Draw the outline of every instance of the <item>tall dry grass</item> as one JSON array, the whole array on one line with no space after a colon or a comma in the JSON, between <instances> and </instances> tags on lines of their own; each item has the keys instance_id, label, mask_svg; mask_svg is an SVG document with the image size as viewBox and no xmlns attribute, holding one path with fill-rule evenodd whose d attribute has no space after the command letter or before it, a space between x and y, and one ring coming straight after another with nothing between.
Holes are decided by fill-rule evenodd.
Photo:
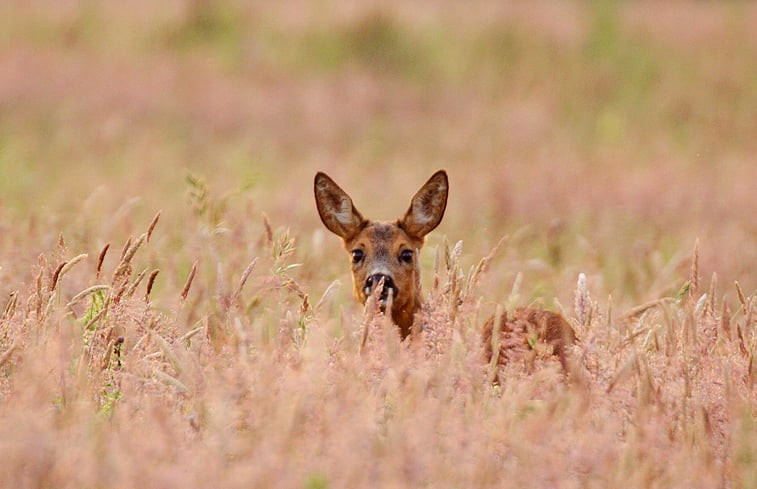
<instances>
[{"instance_id":1,"label":"tall dry grass","mask_svg":"<svg viewBox=\"0 0 757 489\"><path fill-rule=\"evenodd\" d=\"M566 311L581 340L571 351L568 375L548 356L502 366L499 385L489 384L481 340L482 308L476 284L477 268L463 274L459 264L460 248L441 250L429 298L421 316L423 335L412 344L401 344L395 327L374 311L353 313L335 308L333 293L314 300L291 275L286 234L268 238L264 232L253 250L257 261L213 285L201 280L194 265L184 285L165 292L159 306L146 291L144 259L149 247L145 233L124 247L111 276L107 268L98 276L94 260L82 254L72 258L62 239L51 256L40 255L32 285L11 295L2 317L3 392L0 479L8 487L373 487L377 486L514 487L750 487L755 482L754 357L757 299L734 286L737 301L722 300L715 283L707 294L697 276L696 255L687 291L633 309L613 311L609 302L594 299L582 276L576 290L576 310Z\"/></svg>"},{"instance_id":2,"label":"tall dry grass","mask_svg":"<svg viewBox=\"0 0 757 489\"><path fill-rule=\"evenodd\" d=\"M523 6L481 0L467 5L443 1L438 9L398 2L355 2L343 9L327 3L137 2L117 6L87 2L1 2L0 17L0 487L753 487L757 484L754 361L757 332L755 194L755 7L748 3L595 4L538 2ZM426 304L420 317L424 334L413 344L402 344L385 318L352 304L344 251L321 229L310 193L315 170L326 170L348 189L363 213L376 219L400 216L417 186L440 165L451 174L448 214L421 254ZM568 373L544 351L500 368L483 362L480 327L489 316L533 303L559 311L575 326L579 341L570 353Z\"/></svg>"}]
</instances>

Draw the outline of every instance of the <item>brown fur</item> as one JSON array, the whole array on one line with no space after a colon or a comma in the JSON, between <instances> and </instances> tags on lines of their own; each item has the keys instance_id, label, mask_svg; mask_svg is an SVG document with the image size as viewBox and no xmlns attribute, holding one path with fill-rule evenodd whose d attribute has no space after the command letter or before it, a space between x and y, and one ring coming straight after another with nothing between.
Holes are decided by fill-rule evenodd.
<instances>
[{"instance_id":1,"label":"brown fur","mask_svg":"<svg viewBox=\"0 0 757 489\"><path fill-rule=\"evenodd\" d=\"M446 207L448 188L447 173L442 170L434 174L414 196L404 217L394 222L367 221L356 209L350 197L326 174L319 172L315 177L314 190L318 212L325 226L343 239L344 246L351 258L354 297L364 304L368 297L365 285L369 276L378 273L391 278L398 293L392 299L391 314L404 339L410 334L416 313L422 305L418 254L424 243L424 237L440 223ZM503 317L499 325L500 349L498 359L500 365L519 358L532 358L537 345L549 347L566 368L566 346L576 341L574 331L564 318L557 313L533 308L522 308L515 311L511 318ZM494 320L493 316L485 324L482 332L487 361L492 361L492 339ZM401 260L402 252L412 252L412 262ZM357 249L364 255L356 262L351 256Z\"/></svg>"},{"instance_id":2,"label":"brown fur","mask_svg":"<svg viewBox=\"0 0 757 489\"><path fill-rule=\"evenodd\" d=\"M573 344L576 340L574 330L570 325L560 314L542 309L528 308L519 308L509 317L505 313L500 320L498 330L500 349L498 353L498 365L504 365L512 361L523 361L530 362L535 356L535 352L546 347L547 351L559 357L563 370L567 371L566 346ZM482 336L487 362L491 361L493 354L493 347L492 340L495 317L491 317L485 323L482 332Z\"/></svg>"}]
</instances>

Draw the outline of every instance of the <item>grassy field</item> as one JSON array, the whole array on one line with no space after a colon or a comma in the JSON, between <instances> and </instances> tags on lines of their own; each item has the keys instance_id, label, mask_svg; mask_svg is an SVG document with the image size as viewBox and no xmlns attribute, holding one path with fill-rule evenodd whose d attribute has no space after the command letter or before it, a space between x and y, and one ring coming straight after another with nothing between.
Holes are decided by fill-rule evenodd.
<instances>
[{"instance_id":1,"label":"grassy field","mask_svg":"<svg viewBox=\"0 0 757 489\"><path fill-rule=\"evenodd\" d=\"M757 4L750 2L400 2L224 2L211 0L102 2L97 1L0 1L0 488L341 488L370 487L757 488L757 137ZM376 220L400 217L416 189L439 167L450 173L450 197L445 218L422 252L426 331L412 344L401 344L392 326L353 303L346 253L319 220L311 191L315 171L326 171L351 194L361 212ZM535 305L562 312L578 332L566 376L555 359L503 366L498 386L483 359L479 328L496 309ZM479 261L494 251L483 274L473 272Z\"/></svg>"}]
</instances>

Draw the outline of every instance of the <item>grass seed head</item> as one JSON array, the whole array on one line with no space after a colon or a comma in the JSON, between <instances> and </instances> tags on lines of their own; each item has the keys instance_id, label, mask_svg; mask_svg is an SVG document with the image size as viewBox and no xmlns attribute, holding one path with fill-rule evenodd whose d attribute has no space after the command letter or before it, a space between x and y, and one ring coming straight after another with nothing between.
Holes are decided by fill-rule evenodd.
<instances>
[{"instance_id":1,"label":"grass seed head","mask_svg":"<svg viewBox=\"0 0 757 489\"><path fill-rule=\"evenodd\" d=\"M694 300L698 294L699 288L699 240L697 237L695 244L692 256L689 281L689 296L690 300Z\"/></svg>"},{"instance_id":2,"label":"grass seed head","mask_svg":"<svg viewBox=\"0 0 757 489\"><path fill-rule=\"evenodd\" d=\"M586 275L581 272L578 276L575 294L574 311L579 324L583 327L587 326L591 314L592 302L588 292Z\"/></svg>"},{"instance_id":3,"label":"grass seed head","mask_svg":"<svg viewBox=\"0 0 757 489\"><path fill-rule=\"evenodd\" d=\"M145 296L145 300L149 302L149 297L154 285L156 278L160 271L159 269L154 269L150 274L148 278Z\"/></svg>"},{"instance_id":4,"label":"grass seed head","mask_svg":"<svg viewBox=\"0 0 757 489\"><path fill-rule=\"evenodd\" d=\"M193 264L184 286L181 292L180 296L183 302L185 301L191 287L196 274L197 270L198 261L196 260Z\"/></svg>"},{"instance_id":5,"label":"grass seed head","mask_svg":"<svg viewBox=\"0 0 757 489\"><path fill-rule=\"evenodd\" d=\"M101 273L104 260L110 246L110 241L104 245L99 254L98 257L96 269L96 280L99 279Z\"/></svg>"},{"instance_id":6,"label":"grass seed head","mask_svg":"<svg viewBox=\"0 0 757 489\"><path fill-rule=\"evenodd\" d=\"M149 244L150 239L155 228L161 215L162 211L158 211L151 222L148 228L146 239L146 240Z\"/></svg>"}]
</instances>

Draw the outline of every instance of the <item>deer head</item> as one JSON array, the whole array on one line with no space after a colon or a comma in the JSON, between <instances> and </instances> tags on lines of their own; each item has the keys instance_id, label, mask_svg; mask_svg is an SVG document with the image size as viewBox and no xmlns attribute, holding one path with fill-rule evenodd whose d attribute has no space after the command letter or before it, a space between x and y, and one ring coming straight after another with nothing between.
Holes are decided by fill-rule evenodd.
<instances>
[{"instance_id":1,"label":"deer head","mask_svg":"<svg viewBox=\"0 0 757 489\"><path fill-rule=\"evenodd\" d=\"M382 312L391 302L391 318L399 326L403 339L410 334L415 312L420 308L422 303L420 279L419 252L424 243L424 237L439 225L444 215L448 193L448 179L445 171L440 170L431 177L414 196L406 213L401 219L386 222L366 220L357 209L348 194L323 172L317 172L314 183L315 200L321 220L328 229L342 238L346 250L349 254L353 281L354 296L360 303L364 303L377 287L382 287L378 294Z\"/></svg>"}]
</instances>

